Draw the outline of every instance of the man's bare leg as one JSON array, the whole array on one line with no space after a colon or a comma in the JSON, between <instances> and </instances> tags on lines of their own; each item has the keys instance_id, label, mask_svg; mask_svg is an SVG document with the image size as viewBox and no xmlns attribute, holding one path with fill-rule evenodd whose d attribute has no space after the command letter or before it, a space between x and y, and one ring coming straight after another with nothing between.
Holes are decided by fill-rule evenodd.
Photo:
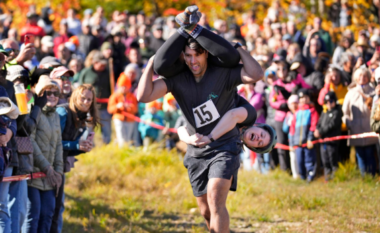
<instances>
[{"instance_id":1,"label":"man's bare leg","mask_svg":"<svg viewBox=\"0 0 380 233\"><path fill-rule=\"evenodd\" d=\"M199 197L196 197L197 201L200 211L201 215L205 218L208 229L210 230L210 222L211 216L210 211L207 200L207 193Z\"/></svg>"},{"instance_id":2,"label":"man's bare leg","mask_svg":"<svg viewBox=\"0 0 380 233\"><path fill-rule=\"evenodd\" d=\"M209 209L211 215L210 224L210 232L215 233L230 233L229 226L229 215L226 206L226 201L230 187L231 187L232 177L230 180L219 178L213 178L209 180L207 190L207 201Z\"/></svg>"}]
</instances>

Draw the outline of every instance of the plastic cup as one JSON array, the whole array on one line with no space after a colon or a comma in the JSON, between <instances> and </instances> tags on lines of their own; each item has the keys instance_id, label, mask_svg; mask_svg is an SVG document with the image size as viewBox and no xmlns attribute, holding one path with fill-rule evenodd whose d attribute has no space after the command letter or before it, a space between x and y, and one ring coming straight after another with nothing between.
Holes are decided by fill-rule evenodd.
<instances>
[{"instance_id":1,"label":"plastic cup","mask_svg":"<svg viewBox=\"0 0 380 233\"><path fill-rule=\"evenodd\" d=\"M15 95L18 107L21 114L22 115L26 114L28 113L28 109L26 93L24 86L24 84L15 84L14 87L15 91Z\"/></svg>"}]
</instances>

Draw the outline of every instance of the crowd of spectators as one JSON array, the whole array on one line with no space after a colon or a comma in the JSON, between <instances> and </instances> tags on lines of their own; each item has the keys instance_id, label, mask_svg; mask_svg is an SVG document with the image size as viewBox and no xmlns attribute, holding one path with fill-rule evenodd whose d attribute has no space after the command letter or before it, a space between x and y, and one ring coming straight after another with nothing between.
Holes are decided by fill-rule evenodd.
<instances>
[{"instance_id":1,"label":"crowd of spectators","mask_svg":"<svg viewBox=\"0 0 380 233\"><path fill-rule=\"evenodd\" d=\"M143 11L133 14L126 11L114 11L110 20L104 16L104 9L99 6L95 11L88 9L81 12L83 16L80 20L75 9L70 9L59 24L59 28L54 28L51 19L52 10L46 6L39 14L33 6L27 15L26 25L19 30L12 26L12 15L3 14L0 18L1 31L0 50L0 115L0 147L0 177L41 172L46 174L46 178L9 182L0 182L0 232L61 232L63 224L65 173L74 167L75 156L92 150L94 129L100 127L104 145L111 142L113 129L119 146L143 146L148 151L150 143L159 142L170 150L174 148L184 151L186 148L170 128L177 128L186 122L173 96L169 92L163 99L145 104L136 101L136 88L147 61L173 33L177 33L175 17L147 17ZM380 131L380 107L378 99L380 95L380 26L370 31L359 31L356 39L353 31L345 30L339 42L334 43L330 34L321 27L322 19L317 17L304 28L297 28L298 24L306 19L307 11L294 0L286 11L278 1L274 1L261 25L257 24L255 12L243 13L243 24L239 25L220 19L209 22L206 14L202 14L199 24L231 42L240 42L260 64L265 72L265 78L254 84L240 86L237 91L256 108L258 123L267 123L276 129L279 144L290 146L290 151L281 147L266 154L256 154L247 149L242 152L241 157L244 169L256 169L262 173L266 173L278 166L293 176L312 181L318 171L318 167L323 167L326 182L333 178L339 162L345 162L354 151L361 175L369 174L374 175L378 170L379 138L366 138L343 140L316 144L310 143L315 139ZM329 19L335 27L345 27L351 24L350 7L346 1L338 2L329 9ZM17 104L15 85L23 85L29 106L27 114L18 113L13 105ZM146 124L136 122L131 116L136 116L147 122L151 122L165 127L163 131Z\"/></svg>"}]
</instances>

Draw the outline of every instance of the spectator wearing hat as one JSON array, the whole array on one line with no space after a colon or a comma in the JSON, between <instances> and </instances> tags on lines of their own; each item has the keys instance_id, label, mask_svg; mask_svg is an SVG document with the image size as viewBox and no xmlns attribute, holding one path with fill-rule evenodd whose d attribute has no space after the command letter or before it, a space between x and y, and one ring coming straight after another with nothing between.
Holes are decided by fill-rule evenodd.
<instances>
[{"instance_id":1,"label":"spectator wearing hat","mask_svg":"<svg viewBox=\"0 0 380 233\"><path fill-rule=\"evenodd\" d=\"M35 88L37 96L42 96L46 94L47 100L45 105L42 109L42 113L39 120L36 125L36 129L32 131L31 138L33 146L33 151L34 163L33 172L45 172L46 178L35 179L32 181L28 181L28 203L29 201L26 226L29 232L40 232L42 233L49 232L55 208L55 196L62 183L63 167L63 151L61 133L60 120L56 108L59 99L60 91L59 85L47 76L43 74L40 78Z\"/></svg>"},{"instance_id":2,"label":"spectator wearing hat","mask_svg":"<svg viewBox=\"0 0 380 233\"><path fill-rule=\"evenodd\" d=\"M137 104L137 100L135 96L130 92L131 84L131 78L127 76L123 76L118 79L117 84L117 91L111 95L109 100L108 107L108 112L114 116L112 118L115 126L116 136L120 148L126 143L133 143L135 146L136 144L133 139L133 136L135 124L134 119L127 117L124 113L135 115L138 111ZM132 72L131 75L135 75Z\"/></svg>"},{"instance_id":3,"label":"spectator wearing hat","mask_svg":"<svg viewBox=\"0 0 380 233\"><path fill-rule=\"evenodd\" d=\"M86 56L93 50L98 49L99 47L95 38L91 33L91 28L89 24L85 22L83 22L82 25L82 33L77 36L78 37L79 45L79 51Z\"/></svg>"},{"instance_id":4,"label":"spectator wearing hat","mask_svg":"<svg viewBox=\"0 0 380 233\"><path fill-rule=\"evenodd\" d=\"M298 99L298 95L294 94L292 94L289 98L287 102L288 107L290 111L287 112L283 125L283 129L282 127L283 132L288 134L288 138L290 138L289 131L292 122L295 117L295 114L298 109L298 105L299 103ZM298 175L298 166L295 151L290 149L289 153L290 157L290 165L292 173L293 178L297 179Z\"/></svg>"},{"instance_id":5,"label":"spectator wearing hat","mask_svg":"<svg viewBox=\"0 0 380 233\"><path fill-rule=\"evenodd\" d=\"M57 67L62 65L58 59L53 56L46 56L40 61L39 68L44 69L48 69L52 70Z\"/></svg>"},{"instance_id":6,"label":"spectator wearing hat","mask_svg":"<svg viewBox=\"0 0 380 233\"><path fill-rule=\"evenodd\" d=\"M6 230L3 232L20 232L21 226L25 220L27 204L27 183L25 179L24 181L10 182L9 189L8 194L7 192L9 202L7 208L8 206L10 217L10 227L8 231ZM13 91L12 85L17 84L22 84L23 82L26 87L29 75L26 69L19 65L13 65L8 68L8 73L6 77L7 81L10 85L9 90ZM33 121L37 118L41 111L37 112L37 107L32 109L32 111L30 114L19 117L14 121L18 123L19 130L13 136L28 136L31 132L30 128L34 128L33 127L22 127L23 121L25 125L28 122ZM13 168L13 175L23 175L28 173L31 171L25 171L20 165L20 160L25 158L23 156L18 154L15 149L16 143L14 139L12 138L7 145L7 147L12 149L12 158L9 166ZM12 100L13 104L17 104L16 100ZM0 185L0 190L6 187ZM0 225L0 231L4 230ZM27 134L24 130L24 128L27 132ZM0 213L0 219L2 216Z\"/></svg>"},{"instance_id":7,"label":"spectator wearing hat","mask_svg":"<svg viewBox=\"0 0 380 233\"><path fill-rule=\"evenodd\" d=\"M71 94L72 90L71 85L71 80L74 75L73 71L68 69L64 66L60 66L52 70L50 74L50 78L57 82L60 87L61 93L58 104L63 104L68 102L68 99Z\"/></svg>"},{"instance_id":8,"label":"spectator wearing hat","mask_svg":"<svg viewBox=\"0 0 380 233\"><path fill-rule=\"evenodd\" d=\"M65 19L67 23L68 28L68 32L72 34L73 35L79 35L81 32L81 22L76 16L76 10L72 8L70 8L67 12L67 18Z\"/></svg>"},{"instance_id":9,"label":"spectator wearing hat","mask_svg":"<svg viewBox=\"0 0 380 233\"><path fill-rule=\"evenodd\" d=\"M375 89L369 85L371 76L370 71L366 68L359 68L354 72L353 78L356 85L348 91L344 99L343 106L342 105L343 116L342 120L347 126L349 134L352 135L371 132L370 121L370 117L371 113L369 104L372 104L370 98L375 95ZM360 172L363 176L367 173L375 175L376 165L374 155L376 148L375 144L378 143L378 138L363 138L359 139L348 139L348 146L354 146L356 151L356 156Z\"/></svg>"},{"instance_id":10,"label":"spectator wearing hat","mask_svg":"<svg viewBox=\"0 0 380 233\"><path fill-rule=\"evenodd\" d=\"M101 121L101 128L103 140L104 143L107 144L111 141L111 116L107 110L107 100L111 94L110 80L109 71L107 68L107 61L102 55L100 51L95 51L92 60L92 65L89 67L84 69L81 74L79 78L79 84L90 84L94 86L97 100L98 104L99 113Z\"/></svg>"},{"instance_id":11,"label":"spectator wearing hat","mask_svg":"<svg viewBox=\"0 0 380 233\"><path fill-rule=\"evenodd\" d=\"M318 114L310 100L310 94L309 90L305 89L300 89L298 92L299 101L299 105L291 124L289 132L290 137L289 140L289 146L294 148L296 145L295 151L297 159L299 175L304 181L306 178L309 183L314 179L315 175L316 157L316 152L314 146L312 142L314 138L314 132L316 128L319 118ZM307 147L302 147L303 143L307 143Z\"/></svg>"},{"instance_id":12,"label":"spectator wearing hat","mask_svg":"<svg viewBox=\"0 0 380 233\"><path fill-rule=\"evenodd\" d=\"M31 43L27 45L26 45L20 49L17 41L13 39L7 39L1 40L0 43L3 47L3 49L7 51L6 62L6 67L10 67L8 66L19 64L17 65L22 65L27 61L32 59L36 52L36 50L33 44Z\"/></svg>"},{"instance_id":13,"label":"spectator wearing hat","mask_svg":"<svg viewBox=\"0 0 380 233\"><path fill-rule=\"evenodd\" d=\"M318 122L316 130L314 132L314 137L322 139L341 135L342 114L341 108L337 106L337 98L334 92L328 92L325 96L324 101L328 111L322 112L321 116ZM334 173L338 167L338 153L339 141L334 141L330 142L320 143L320 150L321 156L324 172L325 180L327 181L333 177Z\"/></svg>"},{"instance_id":14,"label":"spectator wearing hat","mask_svg":"<svg viewBox=\"0 0 380 233\"><path fill-rule=\"evenodd\" d=\"M45 32L41 27L37 25L37 21L39 17L36 13L28 13L27 16L27 22L25 26L21 29L20 36L20 42L23 43L24 43L25 35L29 35L41 37L45 36L46 33Z\"/></svg>"},{"instance_id":15,"label":"spectator wearing hat","mask_svg":"<svg viewBox=\"0 0 380 233\"><path fill-rule=\"evenodd\" d=\"M0 232L11 232L11 219L9 209L9 198L8 196L10 192L10 186L11 182L0 182ZM0 142L2 147L12 148L11 146L13 135L16 135L17 125L16 120L11 120L11 124L6 127L5 134L0 135ZM13 168L13 164L14 159L11 158L9 165L5 170L2 177L7 177L12 176ZM8 97L6 90L0 85L0 97Z\"/></svg>"},{"instance_id":16,"label":"spectator wearing hat","mask_svg":"<svg viewBox=\"0 0 380 233\"><path fill-rule=\"evenodd\" d=\"M288 110L287 101L293 90L301 87L304 88L312 88L307 84L306 84L300 75L298 75L293 71L289 72L290 65L282 58L275 61L277 70L276 75L278 78L273 84L273 88L270 94L269 98L269 102L271 107L276 110L275 117L275 127L279 143L286 145L288 144L288 140L287 135L282 130L283 124L286 114ZM279 161L281 169L285 171L289 168L289 158L286 150L281 149L277 149L278 153Z\"/></svg>"},{"instance_id":17,"label":"spectator wearing hat","mask_svg":"<svg viewBox=\"0 0 380 233\"><path fill-rule=\"evenodd\" d=\"M372 59L373 54L370 49L367 38L364 36L360 36L355 44L354 44L356 48L356 59L358 60L360 59L364 62L362 63L366 63Z\"/></svg>"},{"instance_id":18,"label":"spectator wearing hat","mask_svg":"<svg viewBox=\"0 0 380 233\"><path fill-rule=\"evenodd\" d=\"M155 52L163 45L165 41L163 38L163 29L162 25L158 24L154 24L152 28L152 36L150 37L150 41L149 48L153 50Z\"/></svg>"}]
</instances>

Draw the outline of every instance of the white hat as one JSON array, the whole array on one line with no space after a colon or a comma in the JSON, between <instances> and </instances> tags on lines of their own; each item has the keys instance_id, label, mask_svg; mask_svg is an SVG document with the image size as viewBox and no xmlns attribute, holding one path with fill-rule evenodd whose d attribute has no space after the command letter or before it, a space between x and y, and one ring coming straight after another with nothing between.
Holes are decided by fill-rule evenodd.
<instances>
[{"instance_id":1,"label":"white hat","mask_svg":"<svg viewBox=\"0 0 380 233\"><path fill-rule=\"evenodd\" d=\"M44 45L48 46L49 47L53 47L54 45L53 39L52 36L44 36L41 40L41 44Z\"/></svg>"},{"instance_id":2,"label":"white hat","mask_svg":"<svg viewBox=\"0 0 380 233\"><path fill-rule=\"evenodd\" d=\"M371 42L376 42L379 46L380 44L380 37L377 35L372 35L370 39Z\"/></svg>"},{"instance_id":3,"label":"white hat","mask_svg":"<svg viewBox=\"0 0 380 233\"><path fill-rule=\"evenodd\" d=\"M20 112L17 106L7 97L0 97L0 102L5 102L6 107L0 107L0 115L5 115L12 119L17 119L17 118L20 114Z\"/></svg>"},{"instance_id":4,"label":"white hat","mask_svg":"<svg viewBox=\"0 0 380 233\"><path fill-rule=\"evenodd\" d=\"M60 92L60 87L57 82L53 81L48 75L41 75L35 88L36 94L39 95L46 87L53 86L57 87Z\"/></svg>"},{"instance_id":5,"label":"white hat","mask_svg":"<svg viewBox=\"0 0 380 233\"><path fill-rule=\"evenodd\" d=\"M71 52L75 52L76 48L75 44L71 42L65 42L64 46Z\"/></svg>"}]
</instances>

